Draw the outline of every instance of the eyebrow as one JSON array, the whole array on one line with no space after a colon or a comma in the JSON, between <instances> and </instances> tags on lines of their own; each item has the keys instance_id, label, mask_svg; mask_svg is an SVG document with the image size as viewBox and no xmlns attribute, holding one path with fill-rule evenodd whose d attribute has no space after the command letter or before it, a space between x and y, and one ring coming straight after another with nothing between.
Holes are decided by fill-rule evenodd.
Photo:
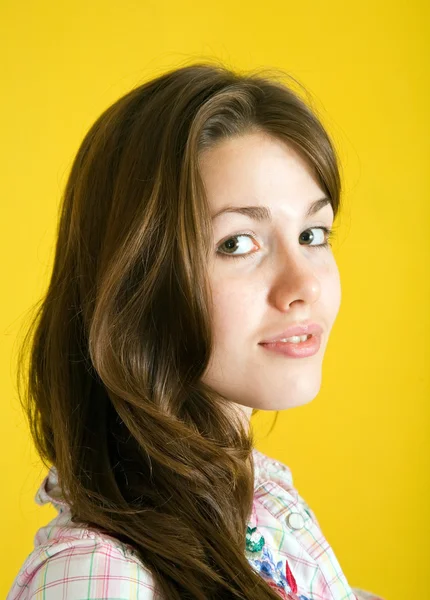
<instances>
[{"instance_id":1,"label":"eyebrow","mask_svg":"<svg viewBox=\"0 0 430 600\"><path fill-rule=\"evenodd\" d=\"M245 215L257 221L272 221L272 214L269 207L265 206L245 206L241 207L233 206L228 206L213 215L212 220L224 213L233 212ZM319 212L322 208L331 203L330 199L327 197L323 197L311 203L305 215L306 219Z\"/></svg>"}]
</instances>

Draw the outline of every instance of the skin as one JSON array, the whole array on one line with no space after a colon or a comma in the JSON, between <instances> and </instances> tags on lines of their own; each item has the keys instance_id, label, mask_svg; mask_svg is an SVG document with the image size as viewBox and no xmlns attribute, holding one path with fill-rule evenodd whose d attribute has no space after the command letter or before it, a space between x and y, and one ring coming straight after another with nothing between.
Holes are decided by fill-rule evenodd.
<instances>
[{"instance_id":1,"label":"skin","mask_svg":"<svg viewBox=\"0 0 430 600\"><path fill-rule=\"evenodd\" d=\"M313 240L300 239L301 234L310 228L333 227L333 208L329 203L310 218L304 217L308 206L325 195L318 184L310 166L290 147L283 142L264 133L253 133L221 142L201 155L200 168L212 216L227 206L268 206L272 214L272 221L259 222L243 214L228 212L213 219L213 254L208 268L213 301L214 350L202 380L234 402L247 426L253 409L276 411L306 404L316 397L320 389L322 376L322 364L330 332L340 308L341 292L339 273L331 248L316 247L328 239L322 229L311 229ZM291 358L266 350L259 342L280 333L290 325L309 320L323 327L320 350L313 357ZM251 237L230 238L247 232ZM248 255L244 258L232 258L233 254Z\"/></svg>"}]
</instances>

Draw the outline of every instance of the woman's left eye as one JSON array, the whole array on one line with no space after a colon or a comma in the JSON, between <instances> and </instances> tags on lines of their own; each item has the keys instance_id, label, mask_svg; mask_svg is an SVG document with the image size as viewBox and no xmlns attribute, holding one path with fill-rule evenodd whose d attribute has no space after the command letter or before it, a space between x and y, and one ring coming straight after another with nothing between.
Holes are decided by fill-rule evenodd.
<instances>
[{"instance_id":1,"label":"woman's left eye","mask_svg":"<svg viewBox=\"0 0 430 600\"><path fill-rule=\"evenodd\" d=\"M306 242L304 243L312 242L316 239L322 239L322 242L314 244L308 243L313 247L321 249L329 247L334 236L334 231L332 229L322 226L320 227L310 228L306 230L299 236L299 240ZM253 253L249 251L242 254L234 254L230 251L236 252L238 244L237 240L241 238L247 239L250 243L254 238L254 234L250 233L243 233L232 236L223 242L217 249L217 253L224 258L230 257L235 258L246 258ZM322 232L322 235L314 235L313 231L318 231ZM219 250L223 247L228 251L223 250ZM253 245L251 242L251 248ZM246 243L245 245L245 251L246 249Z\"/></svg>"}]
</instances>

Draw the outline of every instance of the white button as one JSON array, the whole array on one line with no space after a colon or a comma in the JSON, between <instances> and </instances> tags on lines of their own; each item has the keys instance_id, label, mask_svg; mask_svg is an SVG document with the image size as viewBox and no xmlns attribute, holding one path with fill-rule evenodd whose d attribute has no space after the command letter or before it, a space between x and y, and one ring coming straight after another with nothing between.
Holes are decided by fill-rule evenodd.
<instances>
[{"instance_id":1,"label":"white button","mask_svg":"<svg viewBox=\"0 0 430 600\"><path fill-rule=\"evenodd\" d=\"M303 516L299 513L293 512L288 515L286 520L288 525L291 529L297 530L302 529L305 523Z\"/></svg>"}]
</instances>

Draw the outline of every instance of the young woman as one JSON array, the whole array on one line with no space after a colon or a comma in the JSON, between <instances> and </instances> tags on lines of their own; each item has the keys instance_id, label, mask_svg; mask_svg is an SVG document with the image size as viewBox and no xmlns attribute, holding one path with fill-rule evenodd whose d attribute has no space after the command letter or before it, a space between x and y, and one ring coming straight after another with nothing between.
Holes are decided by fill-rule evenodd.
<instances>
[{"instance_id":1,"label":"young woman","mask_svg":"<svg viewBox=\"0 0 430 600\"><path fill-rule=\"evenodd\" d=\"M339 211L340 181L335 151L321 123L300 97L282 82L256 74L240 75L220 66L196 64L166 73L126 94L103 113L88 132L75 158L63 199L52 279L22 349L31 348L24 404L38 451L49 471L35 498L39 504L52 502L59 515L36 533L34 549L25 561L8 595L8 600L223 599L352 600L377 597L350 586L311 509L295 490L289 468L256 450L250 420L253 409L279 411L310 402L319 392L323 357L339 307L341 295L338 270L330 246L334 218Z\"/></svg>"}]
</instances>

